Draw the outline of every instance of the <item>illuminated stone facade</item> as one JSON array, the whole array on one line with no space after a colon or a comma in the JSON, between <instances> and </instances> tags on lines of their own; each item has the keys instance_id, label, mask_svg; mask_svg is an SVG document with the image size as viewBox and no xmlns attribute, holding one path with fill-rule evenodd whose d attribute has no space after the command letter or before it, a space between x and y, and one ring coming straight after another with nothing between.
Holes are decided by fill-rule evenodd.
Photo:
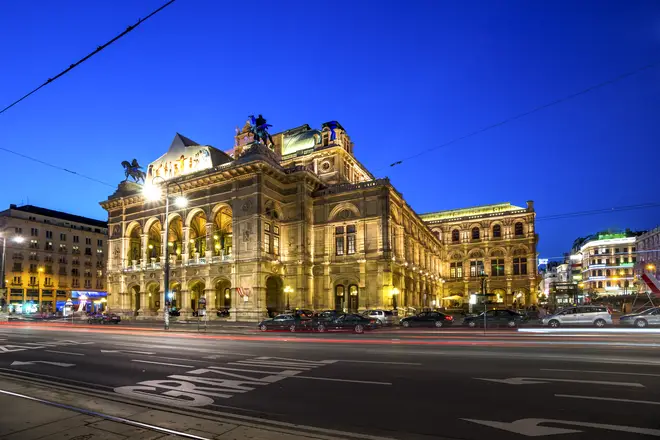
<instances>
[{"instance_id":1,"label":"illuminated stone facade","mask_svg":"<svg viewBox=\"0 0 660 440\"><path fill-rule=\"evenodd\" d=\"M445 281L445 306L454 306L467 303L471 294L480 294L482 289L482 273L486 275L486 292L494 295L488 299L506 306L535 304L537 300L537 272L536 268L538 236L535 232L535 214L533 202L529 201L526 207L520 207L505 203L424 214L420 216L443 245L446 259L443 263L443 273Z\"/></svg>"},{"instance_id":2,"label":"illuminated stone facade","mask_svg":"<svg viewBox=\"0 0 660 440\"><path fill-rule=\"evenodd\" d=\"M305 126L273 135L272 149L254 141L247 125L237 132L231 157L211 147L204 148L189 139L177 134L168 153L157 160L161 187L167 187L171 196L183 194L189 201L186 209L178 209L170 204L169 226L164 228L164 202L147 202L140 185L124 183L102 204L109 216L108 302L111 310L145 317L163 314L165 300L162 256L167 245L171 255L170 284L174 305L184 317L199 308L201 298L205 298L208 315L215 318L217 310L228 309L232 320L257 320L270 313L296 308L360 311L371 308L417 309L439 305L442 295L443 245L386 179L375 179L353 155L353 145L340 123L331 121L318 130ZM186 152L194 150L193 160L208 150L208 167L195 166ZM156 171L151 165L148 185Z\"/></svg>"}]
</instances>

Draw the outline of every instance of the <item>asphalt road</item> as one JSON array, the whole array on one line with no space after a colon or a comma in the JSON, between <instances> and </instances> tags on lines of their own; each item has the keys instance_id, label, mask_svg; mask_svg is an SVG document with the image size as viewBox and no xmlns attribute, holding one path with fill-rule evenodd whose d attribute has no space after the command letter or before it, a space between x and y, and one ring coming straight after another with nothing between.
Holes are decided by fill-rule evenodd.
<instances>
[{"instance_id":1,"label":"asphalt road","mask_svg":"<svg viewBox=\"0 0 660 440\"><path fill-rule=\"evenodd\" d=\"M460 439L503 439L548 436L570 439L615 439L660 436L660 422L657 416L660 406L660 334L531 334L505 330L488 332L458 329L424 330L385 329L364 335L340 334L261 333L249 328L228 329L226 334L165 333L157 330L125 326L83 327L0 325L0 374L112 393L122 397L180 410L225 413L399 439L455 438Z\"/></svg>"}]
</instances>

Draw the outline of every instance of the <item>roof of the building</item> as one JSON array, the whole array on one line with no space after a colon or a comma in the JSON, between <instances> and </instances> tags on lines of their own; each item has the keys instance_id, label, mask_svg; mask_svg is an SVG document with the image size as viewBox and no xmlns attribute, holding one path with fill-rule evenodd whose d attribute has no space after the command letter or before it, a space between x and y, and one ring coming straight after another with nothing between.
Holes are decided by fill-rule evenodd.
<instances>
[{"instance_id":1,"label":"roof of the building","mask_svg":"<svg viewBox=\"0 0 660 440\"><path fill-rule=\"evenodd\" d=\"M107 222L67 213L31 205L15 206L17 205L10 205L10 209L49 217L56 218L67 221L81 223L100 228L107 228Z\"/></svg>"},{"instance_id":2,"label":"roof of the building","mask_svg":"<svg viewBox=\"0 0 660 440\"><path fill-rule=\"evenodd\" d=\"M177 132L174 138L170 147L170 149L174 149L182 147L195 146L201 145L196 142L184 136Z\"/></svg>"},{"instance_id":3,"label":"roof of the building","mask_svg":"<svg viewBox=\"0 0 660 440\"><path fill-rule=\"evenodd\" d=\"M524 210L525 208L513 205L509 202L501 203L475 206L466 208L433 212L419 215L426 222L442 220L447 220L469 216L474 216L496 214L511 211Z\"/></svg>"}]
</instances>

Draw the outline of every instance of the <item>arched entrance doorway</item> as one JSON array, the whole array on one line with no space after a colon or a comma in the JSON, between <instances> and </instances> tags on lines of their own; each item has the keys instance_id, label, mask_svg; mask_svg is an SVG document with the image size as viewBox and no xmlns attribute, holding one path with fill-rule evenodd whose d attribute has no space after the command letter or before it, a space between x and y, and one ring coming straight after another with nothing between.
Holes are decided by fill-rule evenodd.
<instances>
[{"instance_id":1,"label":"arched entrance doorway","mask_svg":"<svg viewBox=\"0 0 660 440\"><path fill-rule=\"evenodd\" d=\"M169 299L170 303L170 308L176 310L177 310L183 307L181 290L181 286L179 282L171 283L170 288L171 299Z\"/></svg>"},{"instance_id":2,"label":"arched entrance doorway","mask_svg":"<svg viewBox=\"0 0 660 440\"><path fill-rule=\"evenodd\" d=\"M154 314L158 308L156 304L160 302L160 287L158 283L152 283L147 286L147 306L150 314Z\"/></svg>"},{"instance_id":3,"label":"arched entrance doorway","mask_svg":"<svg viewBox=\"0 0 660 440\"><path fill-rule=\"evenodd\" d=\"M285 306L284 302L283 281L279 276L269 276L266 281L266 305L269 316L273 316L284 311Z\"/></svg>"},{"instance_id":4,"label":"arched entrance doorway","mask_svg":"<svg viewBox=\"0 0 660 440\"><path fill-rule=\"evenodd\" d=\"M227 310L231 308L231 283L225 279L221 279L216 282L215 287L215 308L218 310Z\"/></svg>"},{"instance_id":5,"label":"arched entrance doorway","mask_svg":"<svg viewBox=\"0 0 660 440\"><path fill-rule=\"evenodd\" d=\"M200 298L204 296L205 287L205 283L202 281L198 281L193 284L189 285L190 295L190 307L195 313L198 308L198 302Z\"/></svg>"}]
</instances>

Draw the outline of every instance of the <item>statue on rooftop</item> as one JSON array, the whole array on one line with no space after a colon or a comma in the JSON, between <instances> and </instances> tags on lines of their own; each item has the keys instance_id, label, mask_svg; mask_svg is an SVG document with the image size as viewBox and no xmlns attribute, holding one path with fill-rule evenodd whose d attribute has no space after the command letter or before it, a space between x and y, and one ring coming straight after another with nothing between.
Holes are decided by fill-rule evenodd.
<instances>
[{"instance_id":1,"label":"statue on rooftop","mask_svg":"<svg viewBox=\"0 0 660 440\"><path fill-rule=\"evenodd\" d=\"M248 120L250 123L250 130L254 135L254 140L262 142L263 144L272 148L273 140L271 136L268 132L268 129L273 125L268 124L265 118L260 114L255 119L254 115L250 115Z\"/></svg>"},{"instance_id":2,"label":"statue on rooftop","mask_svg":"<svg viewBox=\"0 0 660 440\"><path fill-rule=\"evenodd\" d=\"M136 183L140 183L140 179L144 184L145 180L146 174L143 170L142 172L142 167L138 163L135 157L132 162L124 161L121 163L125 170L125 174L126 178L124 182L128 181L129 177L133 179Z\"/></svg>"}]
</instances>

